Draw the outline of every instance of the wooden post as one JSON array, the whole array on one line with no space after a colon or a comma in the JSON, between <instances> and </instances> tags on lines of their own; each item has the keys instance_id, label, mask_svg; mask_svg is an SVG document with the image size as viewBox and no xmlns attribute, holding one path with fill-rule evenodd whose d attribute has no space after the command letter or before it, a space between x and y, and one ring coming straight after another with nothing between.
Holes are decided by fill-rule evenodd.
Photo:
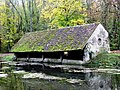
<instances>
[{"instance_id":1,"label":"wooden post","mask_svg":"<svg viewBox=\"0 0 120 90\"><path fill-rule=\"evenodd\" d=\"M27 56L27 61L29 61L30 57L29 58L29 53Z\"/></svg>"},{"instance_id":2,"label":"wooden post","mask_svg":"<svg viewBox=\"0 0 120 90\"><path fill-rule=\"evenodd\" d=\"M61 55L60 53L60 58L62 64L63 58L62 53Z\"/></svg>"},{"instance_id":3,"label":"wooden post","mask_svg":"<svg viewBox=\"0 0 120 90\"><path fill-rule=\"evenodd\" d=\"M42 61L43 63L45 58L43 54L42 53Z\"/></svg>"}]
</instances>

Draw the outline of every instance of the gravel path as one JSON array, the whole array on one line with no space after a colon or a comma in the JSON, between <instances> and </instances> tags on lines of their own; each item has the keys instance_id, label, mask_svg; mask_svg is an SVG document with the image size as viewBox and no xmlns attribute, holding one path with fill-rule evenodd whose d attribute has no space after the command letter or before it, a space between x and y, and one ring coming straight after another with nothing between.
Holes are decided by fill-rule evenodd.
<instances>
[{"instance_id":1,"label":"gravel path","mask_svg":"<svg viewBox=\"0 0 120 90\"><path fill-rule=\"evenodd\" d=\"M0 53L0 57L8 56L11 55L15 55L12 53Z\"/></svg>"}]
</instances>

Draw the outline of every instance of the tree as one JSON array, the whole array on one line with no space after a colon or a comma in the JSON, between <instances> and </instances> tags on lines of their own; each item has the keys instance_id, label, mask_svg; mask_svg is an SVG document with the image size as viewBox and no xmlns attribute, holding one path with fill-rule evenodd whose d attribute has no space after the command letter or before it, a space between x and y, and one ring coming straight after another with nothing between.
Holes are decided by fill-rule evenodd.
<instances>
[{"instance_id":1,"label":"tree","mask_svg":"<svg viewBox=\"0 0 120 90\"><path fill-rule=\"evenodd\" d=\"M68 26L73 26L83 24L85 23L85 17L87 16L85 10L86 10L82 4L80 0L47 0L49 1L45 2L45 6L42 10L41 15L42 13L41 17L46 21L44 22L48 22L49 26L47 27L52 28L58 28Z\"/></svg>"},{"instance_id":2,"label":"tree","mask_svg":"<svg viewBox=\"0 0 120 90\"><path fill-rule=\"evenodd\" d=\"M1 38L0 36L1 42L2 51L9 51L11 47L12 47L15 42L16 44L16 40L20 38L19 36L19 32L17 30L17 24L16 24L18 19L16 15L15 17L15 13L13 13L10 7L10 3L8 1L4 1L6 2L4 3L0 6L0 22L1 20L0 24L1 28L0 32Z\"/></svg>"},{"instance_id":3,"label":"tree","mask_svg":"<svg viewBox=\"0 0 120 90\"><path fill-rule=\"evenodd\" d=\"M40 18L39 9L41 6L38 7L38 1L34 0L22 0L21 2L17 0L3 0L2 2L1 0L0 11L0 40L1 44L0 44L2 48L2 52L5 51L9 51L14 44L18 41L23 34L24 33L34 31L36 31L40 29L39 27L40 25Z\"/></svg>"},{"instance_id":4,"label":"tree","mask_svg":"<svg viewBox=\"0 0 120 90\"><path fill-rule=\"evenodd\" d=\"M97 21L97 22L101 22L105 28L109 33L110 38L110 42L111 50L114 49L120 49L120 29L119 31L120 27L119 29L120 25L120 1L118 0L96 0L98 1L94 0L86 0L87 2L86 1L88 16L88 23L93 23Z\"/></svg>"},{"instance_id":5,"label":"tree","mask_svg":"<svg viewBox=\"0 0 120 90\"><path fill-rule=\"evenodd\" d=\"M110 41L111 49L119 49L120 45L119 47L119 39L120 41L119 36L119 31L120 27L119 29L120 25L119 12L120 12L118 6L119 8L118 2L119 4L119 0L103 0L104 6L102 7L105 7L101 9L103 9L102 13L102 17L101 20L103 21L101 21L106 29L107 29L110 35Z\"/></svg>"}]
</instances>

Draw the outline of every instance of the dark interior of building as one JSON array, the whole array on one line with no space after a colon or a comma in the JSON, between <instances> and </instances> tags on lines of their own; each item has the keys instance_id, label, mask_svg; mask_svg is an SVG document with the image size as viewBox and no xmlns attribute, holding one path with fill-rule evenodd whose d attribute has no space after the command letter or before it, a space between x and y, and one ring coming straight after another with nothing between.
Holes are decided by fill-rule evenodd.
<instances>
[{"instance_id":1,"label":"dark interior of building","mask_svg":"<svg viewBox=\"0 0 120 90\"><path fill-rule=\"evenodd\" d=\"M83 53L84 55L83 50L72 50L70 51L63 51L49 52L14 52L15 56L18 58L50 58L55 59L53 58L57 59L61 59L59 58L64 59L78 60L83 60Z\"/></svg>"}]
</instances>

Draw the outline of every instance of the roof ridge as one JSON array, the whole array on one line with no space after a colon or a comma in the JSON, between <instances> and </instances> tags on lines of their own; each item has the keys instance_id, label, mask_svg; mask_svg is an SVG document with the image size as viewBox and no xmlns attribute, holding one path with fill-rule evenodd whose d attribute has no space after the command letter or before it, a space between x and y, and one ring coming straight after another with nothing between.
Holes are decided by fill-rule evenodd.
<instances>
[{"instance_id":1,"label":"roof ridge","mask_svg":"<svg viewBox=\"0 0 120 90\"><path fill-rule=\"evenodd\" d=\"M44 31L48 32L47 31L57 30L70 28L79 27L91 25L96 24L100 25L99 24L101 23L98 22L93 23L83 24L82 25L70 26L61 28L51 29L44 30L40 31L28 32L24 34L28 34L38 32L46 32Z\"/></svg>"},{"instance_id":2,"label":"roof ridge","mask_svg":"<svg viewBox=\"0 0 120 90\"><path fill-rule=\"evenodd\" d=\"M91 23L79 25L73 26L71 26L60 28L61 29L67 28L76 27L88 26L89 25L98 24L99 25L101 23L97 22L95 23Z\"/></svg>"}]
</instances>

